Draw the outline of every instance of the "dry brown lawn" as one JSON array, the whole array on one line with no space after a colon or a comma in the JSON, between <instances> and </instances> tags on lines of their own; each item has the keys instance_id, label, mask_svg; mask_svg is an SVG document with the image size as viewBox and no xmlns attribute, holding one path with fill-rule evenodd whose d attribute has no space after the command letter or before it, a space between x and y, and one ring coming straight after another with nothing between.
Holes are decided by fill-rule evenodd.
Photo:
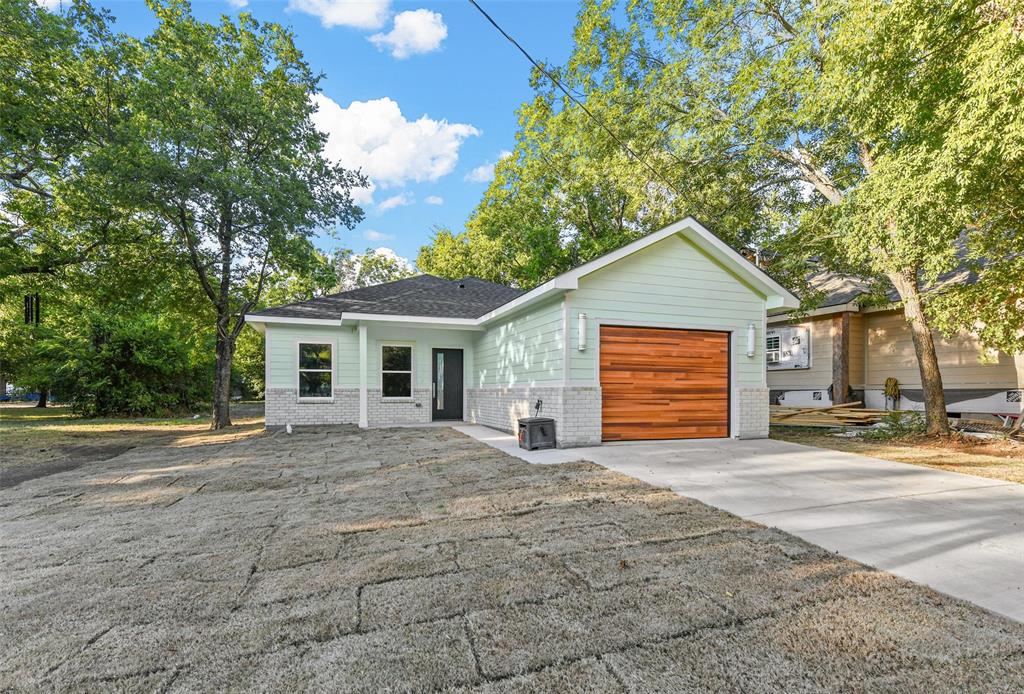
<instances>
[{"instance_id":1,"label":"dry brown lawn","mask_svg":"<svg viewBox=\"0 0 1024 694\"><path fill-rule=\"evenodd\" d=\"M812 446L837 450L893 461L925 466L961 473L1024 484L1024 444L1000 439L983 439L960 435L944 441L922 436L886 441L877 441L832 436L832 430L821 428L772 426L771 438Z\"/></svg>"},{"instance_id":2,"label":"dry brown lawn","mask_svg":"<svg viewBox=\"0 0 1024 694\"><path fill-rule=\"evenodd\" d=\"M523 691L1018 691L1024 687L1024 625L840 557L787 535L587 463L533 467L446 428L363 431L344 427L287 434L251 433L232 439L194 433L137 443L130 451L0 489L0 690Z\"/></svg>"}]
</instances>

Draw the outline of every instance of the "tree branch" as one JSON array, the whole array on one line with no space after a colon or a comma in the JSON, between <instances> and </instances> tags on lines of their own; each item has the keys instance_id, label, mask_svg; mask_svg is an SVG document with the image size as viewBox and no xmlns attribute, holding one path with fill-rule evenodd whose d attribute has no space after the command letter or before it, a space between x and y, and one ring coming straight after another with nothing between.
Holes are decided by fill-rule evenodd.
<instances>
[{"instance_id":1,"label":"tree branch","mask_svg":"<svg viewBox=\"0 0 1024 694\"><path fill-rule=\"evenodd\" d=\"M191 226L188 221L188 215L184 204L178 203L178 223L189 254L191 263L199 278L201 286L208 297L215 306L217 305L217 296L210 283L206 271L206 266L202 263L194 240L191 233Z\"/></svg>"}]
</instances>

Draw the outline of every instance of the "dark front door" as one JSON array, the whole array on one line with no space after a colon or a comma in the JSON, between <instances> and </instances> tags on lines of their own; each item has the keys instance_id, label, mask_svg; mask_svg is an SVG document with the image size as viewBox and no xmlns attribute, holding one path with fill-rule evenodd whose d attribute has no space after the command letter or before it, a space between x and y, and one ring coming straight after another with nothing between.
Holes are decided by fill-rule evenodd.
<instances>
[{"instance_id":1,"label":"dark front door","mask_svg":"<svg viewBox=\"0 0 1024 694\"><path fill-rule=\"evenodd\" d=\"M444 349L433 349L432 356L433 383L432 420L463 420L463 349Z\"/></svg>"}]
</instances>

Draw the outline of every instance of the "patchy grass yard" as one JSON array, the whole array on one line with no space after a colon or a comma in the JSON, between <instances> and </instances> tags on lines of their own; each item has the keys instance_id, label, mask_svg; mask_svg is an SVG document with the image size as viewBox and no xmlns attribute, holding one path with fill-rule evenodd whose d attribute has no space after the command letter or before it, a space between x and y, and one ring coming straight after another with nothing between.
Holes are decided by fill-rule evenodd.
<instances>
[{"instance_id":1,"label":"patchy grass yard","mask_svg":"<svg viewBox=\"0 0 1024 694\"><path fill-rule=\"evenodd\" d=\"M931 467L955 472L1020 483L1024 483L1024 444L1006 441L959 436L945 442L922 436L891 440L870 440L832 436L832 430L822 428L773 426L771 428L771 438L812 446L854 453L887 460Z\"/></svg>"},{"instance_id":2,"label":"patchy grass yard","mask_svg":"<svg viewBox=\"0 0 1024 694\"><path fill-rule=\"evenodd\" d=\"M121 454L0 490L0 690L76 690L559 691L1018 691L1024 687L1024 625L837 556L795 538L587 463L531 466L446 428L363 431L345 428L218 438L169 426L169 436L140 440Z\"/></svg>"},{"instance_id":3,"label":"patchy grass yard","mask_svg":"<svg viewBox=\"0 0 1024 694\"><path fill-rule=\"evenodd\" d=\"M66 407L56 406L38 408L28 405L0 405L0 478L0 489L14 486L29 479L68 471L84 465L108 459L140 446L184 446L226 442L263 431L262 406L246 403L233 408L233 421L237 426L228 431L209 432L209 418L121 419L88 419L76 417Z\"/></svg>"}]
</instances>

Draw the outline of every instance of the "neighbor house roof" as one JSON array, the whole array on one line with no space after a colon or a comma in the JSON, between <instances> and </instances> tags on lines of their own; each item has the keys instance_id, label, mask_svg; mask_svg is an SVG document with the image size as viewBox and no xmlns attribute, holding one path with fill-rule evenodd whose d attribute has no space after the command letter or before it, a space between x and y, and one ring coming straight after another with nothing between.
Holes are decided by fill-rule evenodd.
<instances>
[{"instance_id":1,"label":"neighbor house roof","mask_svg":"<svg viewBox=\"0 0 1024 694\"><path fill-rule=\"evenodd\" d=\"M426 324L482 330L483 325L508 313L577 288L580 278L672 236L684 237L765 297L768 308L797 308L799 300L760 268L749 262L691 216L568 271L526 292L470 277L459 280L449 280L427 275L322 297L248 314L245 319L261 330L264 323L337 324L348 321L377 321Z\"/></svg>"},{"instance_id":2,"label":"neighbor house roof","mask_svg":"<svg viewBox=\"0 0 1024 694\"><path fill-rule=\"evenodd\" d=\"M325 320L341 320L344 313L467 319L476 318L521 295L522 291L473 277L468 277L458 280L449 280L425 274L414 277L347 291L254 312L250 317L268 317L303 318Z\"/></svg>"},{"instance_id":3,"label":"neighbor house roof","mask_svg":"<svg viewBox=\"0 0 1024 694\"><path fill-rule=\"evenodd\" d=\"M812 291L823 293L823 298L815 309L808 311L808 315L824 315L846 311L858 311L864 309L861 305L867 297L877 297L876 301L883 298L882 305L887 306L900 300L899 296L895 289L890 287L884 295L879 295L871 280L851 275L846 275L819 268L806 277ZM974 284L978 278L977 272L968 265L965 253L960 253L961 260L957 267L939 275L935 281L924 288L924 293L940 291L951 286ZM786 311L780 311L772 318L776 320L786 315Z\"/></svg>"}]
</instances>

